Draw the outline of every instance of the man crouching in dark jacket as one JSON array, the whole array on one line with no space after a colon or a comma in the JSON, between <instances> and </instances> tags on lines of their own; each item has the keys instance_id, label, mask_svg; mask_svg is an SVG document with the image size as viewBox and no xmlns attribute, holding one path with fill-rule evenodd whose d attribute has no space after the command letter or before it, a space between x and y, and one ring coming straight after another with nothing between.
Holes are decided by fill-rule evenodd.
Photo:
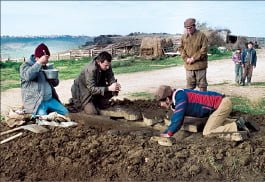
<instances>
[{"instance_id":1,"label":"man crouching in dark jacket","mask_svg":"<svg viewBox=\"0 0 265 182\"><path fill-rule=\"evenodd\" d=\"M109 107L109 100L113 97L115 92L119 92L121 87L114 77L114 74L112 70L111 65L112 56L107 52L101 52L97 57L86 65L82 70L78 77L75 79L71 89L72 97L72 101L74 108L80 111L84 110L86 114L92 115L99 114L98 109L105 109Z\"/></svg>"}]
</instances>

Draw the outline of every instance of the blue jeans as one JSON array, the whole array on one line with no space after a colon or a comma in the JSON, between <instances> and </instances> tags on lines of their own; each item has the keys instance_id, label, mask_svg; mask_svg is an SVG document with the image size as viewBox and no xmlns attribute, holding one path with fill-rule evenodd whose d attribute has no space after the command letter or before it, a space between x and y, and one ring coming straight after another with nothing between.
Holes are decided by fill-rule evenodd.
<instances>
[{"instance_id":1,"label":"blue jeans","mask_svg":"<svg viewBox=\"0 0 265 182\"><path fill-rule=\"evenodd\" d=\"M242 81L242 66L239 64L235 64L235 76L236 74L235 78L235 82L240 84Z\"/></svg>"},{"instance_id":2,"label":"blue jeans","mask_svg":"<svg viewBox=\"0 0 265 182\"><path fill-rule=\"evenodd\" d=\"M65 108L66 107L57 100L53 98L48 101L42 101L40 105L37 110L36 115L46 115L51 112L56 112L63 115L69 113L69 111Z\"/></svg>"}]
</instances>

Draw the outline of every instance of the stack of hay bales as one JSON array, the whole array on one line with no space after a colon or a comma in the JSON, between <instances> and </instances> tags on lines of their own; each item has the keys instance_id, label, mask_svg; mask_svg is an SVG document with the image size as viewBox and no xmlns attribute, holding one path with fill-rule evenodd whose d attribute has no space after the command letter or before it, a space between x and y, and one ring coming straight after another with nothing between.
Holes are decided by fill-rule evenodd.
<instances>
[{"instance_id":1,"label":"stack of hay bales","mask_svg":"<svg viewBox=\"0 0 265 182\"><path fill-rule=\"evenodd\" d=\"M153 37L144 37L142 40L140 48L140 56L142 57L151 59L164 56L164 48L168 47L172 47L173 46L173 42L171 38Z\"/></svg>"},{"instance_id":2,"label":"stack of hay bales","mask_svg":"<svg viewBox=\"0 0 265 182\"><path fill-rule=\"evenodd\" d=\"M171 38L166 38L165 41L166 39L166 43L165 47L173 47L173 42Z\"/></svg>"}]
</instances>

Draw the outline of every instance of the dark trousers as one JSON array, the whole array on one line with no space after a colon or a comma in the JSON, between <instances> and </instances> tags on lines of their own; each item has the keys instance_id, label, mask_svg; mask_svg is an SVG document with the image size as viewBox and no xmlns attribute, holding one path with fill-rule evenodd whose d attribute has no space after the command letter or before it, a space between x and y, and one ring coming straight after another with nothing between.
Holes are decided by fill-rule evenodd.
<instances>
[{"instance_id":1,"label":"dark trousers","mask_svg":"<svg viewBox=\"0 0 265 182\"><path fill-rule=\"evenodd\" d=\"M244 64L244 68L242 80L244 84L246 78L247 78L247 82L250 83L251 81L251 79L253 71L253 65L252 65L248 62Z\"/></svg>"},{"instance_id":2,"label":"dark trousers","mask_svg":"<svg viewBox=\"0 0 265 182\"><path fill-rule=\"evenodd\" d=\"M100 95L97 95L93 97L92 101L87 104L84 108L84 111L86 114L95 115L99 114L99 109L106 109L110 107L110 105L109 101L113 96L112 92L106 92L104 96Z\"/></svg>"}]
</instances>

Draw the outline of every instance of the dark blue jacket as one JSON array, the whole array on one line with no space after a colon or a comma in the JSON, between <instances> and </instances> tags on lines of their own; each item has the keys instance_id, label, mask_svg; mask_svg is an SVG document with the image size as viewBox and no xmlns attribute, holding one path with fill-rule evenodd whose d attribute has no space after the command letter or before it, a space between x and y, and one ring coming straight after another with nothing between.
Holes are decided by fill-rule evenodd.
<instances>
[{"instance_id":1,"label":"dark blue jacket","mask_svg":"<svg viewBox=\"0 0 265 182\"><path fill-rule=\"evenodd\" d=\"M171 136L178 131L181 127L183 123L184 119L185 116L202 117L207 117L211 115L219 106L222 100L223 96L222 94L216 92L210 91L202 92L194 90L186 89L180 89L174 91L172 97L172 108L174 111L174 113L171 118L171 123L168 127L163 133L166 133Z\"/></svg>"},{"instance_id":2,"label":"dark blue jacket","mask_svg":"<svg viewBox=\"0 0 265 182\"><path fill-rule=\"evenodd\" d=\"M256 66L257 56L256 55L256 51L253 49L245 49L242 54L242 64L245 64L248 51L249 53L250 51L251 56L250 63L251 65Z\"/></svg>"}]
</instances>

